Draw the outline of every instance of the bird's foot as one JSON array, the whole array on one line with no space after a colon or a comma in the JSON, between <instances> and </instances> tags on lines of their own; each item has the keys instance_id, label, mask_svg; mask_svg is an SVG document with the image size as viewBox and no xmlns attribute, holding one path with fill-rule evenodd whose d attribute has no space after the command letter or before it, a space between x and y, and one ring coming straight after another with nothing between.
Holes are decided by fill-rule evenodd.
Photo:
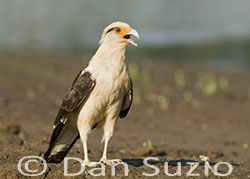
<instances>
[{"instance_id":1,"label":"bird's foot","mask_svg":"<svg viewBox=\"0 0 250 179\"><path fill-rule=\"evenodd\" d=\"M111 166L113 162L115 165L115 163L119 163L123 161L120 159L108 159L102 158L100 161L100 163L103 163L107 165Z\"/></svg>"},{"instance_id":2,"label":"bird's foot","mask_svg":"<svg viewBox=\"0 0 250 179\"><path fill-rule=\"evenodd\" d=\"M99 163L100 162L92 162L88 160L84 160L82 164L82 165L86 167L86 166L91 167L97 167Z\"/></svg>"}]
</instances>

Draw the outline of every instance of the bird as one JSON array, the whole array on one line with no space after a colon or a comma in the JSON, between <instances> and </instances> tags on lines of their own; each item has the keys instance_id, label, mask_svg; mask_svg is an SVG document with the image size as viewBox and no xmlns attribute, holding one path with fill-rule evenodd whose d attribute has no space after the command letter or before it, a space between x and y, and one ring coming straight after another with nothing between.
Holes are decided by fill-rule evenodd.
<instances>
[{"instance_id":1,"label":"bird","mask_svg":"<svg viewBox=\"0 0 250 179\"><path fill-rule=\"evenodd\" d=\"M104 29L99 43L99 47L96 52L85 67L83 67L74 80L70 88L64 97L54 122L53 129L48 149L44 156L45 160L49 163L60 163L70 150L76 141L80 138L83 148L84 159L82 164L91 167L96 166L96 162L89 161L88 152L88 146L87 148L88 135L96 128L102 129L103 133L102 142L104 142L104 147L102 156L99 162L109 165L122 161L119 159L107 159L107 150L108 144L113 134L116 122L120 118L126 117L131 107L133 99L133 84L129 72L125 56L126 46L130 44L137 46L135 38L139 39L139 33L124 22L113 22Z\"/></svg>"}]
</instances>

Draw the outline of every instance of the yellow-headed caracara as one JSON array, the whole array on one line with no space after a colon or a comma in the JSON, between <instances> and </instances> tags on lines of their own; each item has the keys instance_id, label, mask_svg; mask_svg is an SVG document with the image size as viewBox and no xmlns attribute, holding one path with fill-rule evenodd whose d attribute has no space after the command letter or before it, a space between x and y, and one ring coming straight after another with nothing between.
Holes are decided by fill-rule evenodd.
<instances>
[{"instance_id":1,"label":"yellow-headed caracara","mask_svg":"<svg viewBox=\"0 0 250 179\"><path fill-rule=\"evenodd\" d=\"M125 51L126 45L130 43L137 46L136 42L130 37L133 36L139 38L138 32L130 27L128 24L121 22L114 22L105 28L100 41L100 46L95 54L89 62L88 66L82 70L80 72L73 82L71 87L63 99L60 109L55 119L53 131L48 149L44 157L48 162L57 163L61 162L79 137L80 137L83 146L84 158L84 165L89 166L94 166L93 162L89 162L87 144L88 134L95 128L102 128L104 133L103 135L104 147L103 155L99 161L109 165L113 162L119 162L119 159L109 160L107 158L107 149L108 143L113 134L115 123L118 118L124 118L127 114L130 108L132 102L133 96L132 80L131 80L125 58Z\"/></svg>"}]
</instances>

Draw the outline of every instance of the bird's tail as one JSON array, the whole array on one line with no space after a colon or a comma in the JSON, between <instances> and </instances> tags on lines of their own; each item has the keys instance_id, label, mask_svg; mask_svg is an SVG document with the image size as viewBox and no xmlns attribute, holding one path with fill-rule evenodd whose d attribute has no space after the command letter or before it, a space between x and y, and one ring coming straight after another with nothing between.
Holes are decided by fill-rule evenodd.
<instances>
[{"instance_id":1,"label":"bird's tail","mask_svg":"<svg viewBox=\"0 0 250 179\"><path fill-rule=\"evenodd\" d=\"M70 150L79 137L79 134L77 130L72 130L64 124L63 123L59 123L55 128L53 131L50 142L49 147L47 151L44 156L44 159L49 163L60 163L64 158Z\"/></svg>"}]
</instances>

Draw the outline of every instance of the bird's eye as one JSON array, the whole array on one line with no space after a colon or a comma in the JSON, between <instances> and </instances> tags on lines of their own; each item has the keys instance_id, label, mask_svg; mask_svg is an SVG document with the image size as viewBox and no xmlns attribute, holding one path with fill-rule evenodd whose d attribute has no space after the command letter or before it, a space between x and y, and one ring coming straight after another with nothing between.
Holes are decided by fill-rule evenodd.
<instances>
[{"instance_id":1,"label":"bird's eye","mask_svg":"<svg viewBox=\"0 0 250 179\"><path fill-rule=\"evenodd\" d=\"M116 29L116 32L120 32L121 30L118 26Z\"/></svg>"}]
</instances>

